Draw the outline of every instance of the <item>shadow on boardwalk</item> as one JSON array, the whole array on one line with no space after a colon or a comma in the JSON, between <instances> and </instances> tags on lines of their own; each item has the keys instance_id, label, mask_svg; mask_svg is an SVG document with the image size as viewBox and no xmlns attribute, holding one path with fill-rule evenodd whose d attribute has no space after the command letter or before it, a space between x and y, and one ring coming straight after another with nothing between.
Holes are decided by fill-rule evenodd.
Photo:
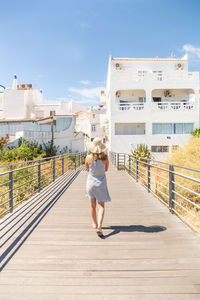
<instances>
[{"instance_id":1,"label":"shadow on boardwalk","mask_svg":"<svg viewBox=\"0 0 200 300\"><path fill-rule=\"evenodd\" d=\"M5 224L0 231L4 231L0 237L1 242L0 248L3 248L3 252L0 255L0 272L2 271L14 255L24 243L30 235L39 224L49 211L55 204L66 190L72 183L79 174L80 172L79 170L71 173L69 177L66 176L66 174L53 184L52 184L50 189L44 189L41 193L42 196L39 194L34 197L31 201L26 203L15 212L9 216L2 220L1 225Z\"/></svg>"},{"instance_id":2,"label":"shadow on boardwalk","mask_svg":"<svg viewBox=\"0 0 200 300\"><path fill-rule=\"evenodd\" d=\"M108 234L104 234L104 236L103 238L105 239L113 235L120 234L118 233L125 232L137 232L135 231L142 232L151 233L155 233L163 231L165 231L167 228L163 226L156 225L152 226L136 225L130 225L128 226L117 226L101 227L105 230L110 229L108 230L113 230L112 232Z\"/></svg>"}]
</instances>

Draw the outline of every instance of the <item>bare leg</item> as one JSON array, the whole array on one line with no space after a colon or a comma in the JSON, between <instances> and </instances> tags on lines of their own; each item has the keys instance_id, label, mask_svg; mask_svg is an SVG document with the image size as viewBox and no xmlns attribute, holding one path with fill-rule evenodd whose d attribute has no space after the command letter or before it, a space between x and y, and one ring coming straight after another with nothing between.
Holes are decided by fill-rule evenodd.
<instances>
[{"instance_id":1,"label":"bare leg","mask_svg":"<svg viewBox=\"0 0 200 300\"><path fill-rule=\"evenodd\" d=\"M105 208L104 202L98 202L98 222L99 220L98 225L98 230L102 232L102 225L104 216Z\"/></svg>"},{"instance_id":2,"label":"bare leg","mask_svg":"<svg viewBox=\"0 0 200 300\"><path fill-rule=\"evenodd\" d=\"M91 200L90 203L90 211L93 222L93 227L96 228L97 228L97 224L96 213L96 198L95 200Z\"/></svg>"}]
</instances>

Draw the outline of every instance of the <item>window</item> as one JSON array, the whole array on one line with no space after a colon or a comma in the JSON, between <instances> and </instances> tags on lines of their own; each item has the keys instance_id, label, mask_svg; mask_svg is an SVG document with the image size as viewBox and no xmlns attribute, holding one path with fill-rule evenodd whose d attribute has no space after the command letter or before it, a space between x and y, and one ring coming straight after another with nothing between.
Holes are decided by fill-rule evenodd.
<instances>
[{"instance_id":1,"label":"window","mask_svg":"<svg viewBox=\"0 0 200 300\"><path fill-rule=\"evenodd\" d=\"M169 152L169 146L151 146L151 152Z\"/></svg>"},{"instance_id":2,"label":"window","mask_svg":"<svg viewBox=\"0 0 200 300\"><path fill-rule=\"evenodd\" d=\"M145 123L115 123L115 135L144 135L145 133Z\"/></svg>"},{"instance_id":3,"label":"window","mask_svg":"<svg viewBox=\"0 0 200 300\"><path fill-rule=\"evenodd\" d=\"M138 77L143 78L145 78L143 77L147 74L147 70L138 70Z\"/></svg>"},{"instance_id":4,"label":"window","mask_svg":"<svg viewBox=\"0 0 200 300\"><path fill-rule=\"evenodd\" d=\"M161 97L153 97L153 102L161 102Z\"/></svg>"},{"instance_id":5,"label":"window","mask_svg":"<svg viewBox=\"0 0 200 300\"><path fill-rule=\"evenodd\" d=\"M139 103L145 103L146 101L146 97L139 97Z\"/></svg>"},{"instance_id":6,"label":"window","mask_svg":"<svg viewBox=\"0 0 200 300\"><path fill-rule=\"evenodd\" d=\"M171 123L167 124L169 123L158 123L156 124L156 123L151 125L153 126L152 129L152 134L172 134L172 125Z\"/></svg>"},{"instance_id":7,"label":"window","mask_svg":"<svg viewBox=\"0 0 200 300\"><path fill-rule=\"evenodd\" d=\"M93 124L92 127L92 132L95 132L96 130L96 125Z\"/></svg>"},{"instance_id":8,"label":"window","mask_svg":"<svg viewBox=\"0 0 200 300\"><path fill-rule=\"evenodd\" d=\"M162 81L162 78L163 74L161 70L157 70L152 72L155 74L158 81Z\"/></svg>"},{"instance_id":9,"label":"window","mask_svg":"<svg viewBox=\"0 0 200 300\"><path fill-rule=\"evenodd\" d=\"M177 145L172 145L172 153L176 152L179 148L179 146Z\"/></svg>"},{"instance_id":10,"label":"window","mask_svg":"<svg viewBox=\"0 0 200 300\"><path fill-rule=\"evenodd\" d=\"M193 129L193 123L153 123L152 126L152 134L189 134Z\"/></svg>"}]
</instances>

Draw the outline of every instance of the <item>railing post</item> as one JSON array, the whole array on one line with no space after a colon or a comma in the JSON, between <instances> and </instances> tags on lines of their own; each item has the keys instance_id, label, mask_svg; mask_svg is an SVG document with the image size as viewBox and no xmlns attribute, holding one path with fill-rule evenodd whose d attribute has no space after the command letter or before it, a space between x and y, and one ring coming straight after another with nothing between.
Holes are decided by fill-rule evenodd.
<instances>
[{"instance_id":1,"label":"railing post","mask_svg":"<svg viewBox=\"0 0 200 300\"><path fill-rule=\"evenodd\" d=\"M150 160L147 161L148 165L147 164L148 168L148 192L152 191L151 190L151 175L150 166L151 168L150 164Z\"/></svg>"},{"instance_id":2,"label":"railing post","mask_svg":"<svg viewBox=\"0 0 200 300\"><path fill-rule=\"evenodd\" d=\"M41 186L41 168L40 159L38 162L38 194L40 192Z\"/></svg>"},{"instance_id":3,"label":"railing post","mask_svg":"<svg viewBox=\"0 0 200 300\"><path fill-rule=\"evenodd\" d=\"M79 152L79 168L81 165L81 154Z\"/></svg>"},{"instance_id":4,"label":"railing post","mask_svg":"<svg viewBox=\"0 0 200 300\"><path fill-rule=\"evenodd\" d=\"M131 156L129 154L129 176L131 173Z\"/></svg>"},{"instance_id":5,"label":"railing post","mask_svg":"<svg viewBox=\"0 0 200 300\"><path fill-rule=\"evenodd\" d=\"M172 214L174 213L173 208L174 210L174 195L175 197L174 190L175 187L174 182L174 167L175 166L171 165L169 167L169 209Z\"/></svg>"},{"instance_id":6,"label":"railing post","mask_svg":"<svg viewBox=\"0 0 200 300\"><path fill-rule=\"evenodd\" d=\"M9 179L9 208L11 214L13 211L13 172L12 165L10 166Z\"/></svg>"},{"instance_id":7,"label":"railing post","mask_svg":"<svg viewBox=\"0 0 200 300\"><path fill-rule=\"evenodd\" d=\"M62 176L64 173L64 154L62 157Z\"/></svg>"},{"instance_id":8,"label":"railing post","mask_svg":"<svg viewBox=\"0 0 200 300\"><path fill-rule=\"evenodd\" d=\"M53 181L55 181L55 157L53 157Z\"/></svg>"},{"instance_id":9,"label":"railing post","mask_svg":"<svg viewBox=\"0 0 200 300\"><path fill-rule=\"evenodd\" d=\"M138 168L138 158L136 156L136 182L138 182L139 175Z\"/></svg>"},{"instance_id":10,"label":"railing post","mask_svg":"<svg viewBox=\"0 0 200 300\"><path fill-rule=\"evenodd\" d=\"M75 170L77 168L76 161L76 159L77 155L75 153Z\"/></svg>"},{"instance_id":11,"label":"railing post","mask_svg":"<svg viewBox=\"0 0 200 300\"><path fill-rule=\"evenodd\" d=\"M117 153L117 170L119 170L119 153Z\"/></svg>"}]
</instances>

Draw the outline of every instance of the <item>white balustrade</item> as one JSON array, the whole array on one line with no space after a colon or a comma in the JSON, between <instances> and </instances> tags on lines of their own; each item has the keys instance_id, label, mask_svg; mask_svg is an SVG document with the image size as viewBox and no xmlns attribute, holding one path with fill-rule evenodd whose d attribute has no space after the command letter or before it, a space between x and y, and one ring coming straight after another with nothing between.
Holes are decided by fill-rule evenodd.
<instances>
[{"instance_id":1,"label":"white balustrade","mask_svg":"<svg viewBox=\"0 0 200 300\"><path fill-rule=\"evenodd\" d=\"M194 108L194 103L180 102L165 102L153 103L152 101L152 106L156 109L164 111L186 111L193 110ZM141 111L144 109L145 105L145 103L134 103L128 102L126 103L118 103L118 109L122 111L127 111L132 110Z\"/></svg>"},{"instance_id":2,"label":"white balustrade","mask_svg":"<svg viewBox=\"0 0 200 300\"><path fill-rule=\"evenodd\" d=\"M118 106L119 110L124 110L124 111L128 110L132 109L130 110L135 110L140 111L144 109L144 103L119 103Z\"/></svg>"},{"instance_id":3,"label":"white balustrade","mask_svg":"<svg viewBox=\"0 0 200 300\"><path fill-rule=\"evenodd\" d=\"M179 102L158 102L160 103L156 103L157 108L161 110L172 110L170 111L179 110L192 110L194 108L194 104L193 103Z\"/></svg>"}]
</instances>

